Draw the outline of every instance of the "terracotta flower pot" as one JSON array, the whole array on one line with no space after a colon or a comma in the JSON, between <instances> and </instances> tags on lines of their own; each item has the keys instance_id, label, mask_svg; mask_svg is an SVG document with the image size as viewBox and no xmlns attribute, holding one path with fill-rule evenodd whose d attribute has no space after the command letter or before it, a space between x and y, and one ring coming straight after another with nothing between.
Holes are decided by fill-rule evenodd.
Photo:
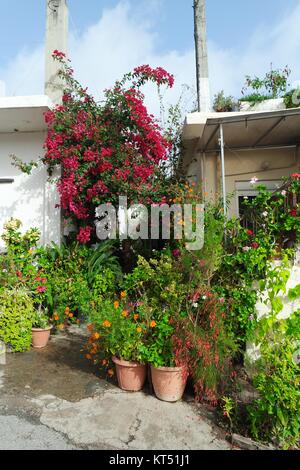
<instances>
[{"instance_id":1,"label":"terracotta flower pot","mask_svg":"<svg viewBox=\"0 0 300 470\"><path fill-rule=\"evenodd\" d=\"M119 387L123 390L128 391L140 391L143 387L145 383L147 374L147 366L140 363L121 360L113 356L113 361L116 366L116 370Z\"/></svg>"},{"instance_id":2,"label":"terracotta flower pot","mask_svg":"<svg viewBox=\"0 0 300 470\"><path fill-rule=\"evenodd\" d=\"M50 326L48 328L44 329L36 328L32 328L32 347L40 349L46 347L48 343L50 336L51 329L54 327Z\"/></svg>"},{"instance_id":3,"label":"terracotta flower pot","mask_svg":"<svg viewBox=\"0 0 300 470\"><path fill-rule=\"evenodd\" d=\"M156 396L161 400L169 402L175 402L181 399L183 395L186 386L187 378L184 374L184 367L157 367L151 366L151 373L153 386Z\"/></svg>"}]
</instances>

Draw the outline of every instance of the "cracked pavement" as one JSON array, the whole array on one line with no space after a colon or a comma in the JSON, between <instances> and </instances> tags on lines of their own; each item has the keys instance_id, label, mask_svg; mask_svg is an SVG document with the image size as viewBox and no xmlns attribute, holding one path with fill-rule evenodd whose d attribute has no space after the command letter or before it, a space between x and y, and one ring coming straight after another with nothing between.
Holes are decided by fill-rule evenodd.
<instances>
[{"instance_id":1,"label":"cracked pavement","mask_svg":"<svg viewBox=\"0 0 300 470\"><path fill-rule=\"evenodd\" d=\"M0 365L0 450L38 449L61 450L84 449L130 450L186 450L197 449L201 450L230 449L230 445L225 439L224 433L206 416L201 406L195 404L188 395L185 400L175 403L167 403L160 401L150 394L148 389L138 393L129 393L121 391L113 382L108 382L101 377L101 371L96 371L92 365L87 362L82 351L85 339L83 330L75 329L71 332L53 336L47 348L43 350L32 350L27 353L6 355L6 365Z\"/></svg>"}]
</instances>

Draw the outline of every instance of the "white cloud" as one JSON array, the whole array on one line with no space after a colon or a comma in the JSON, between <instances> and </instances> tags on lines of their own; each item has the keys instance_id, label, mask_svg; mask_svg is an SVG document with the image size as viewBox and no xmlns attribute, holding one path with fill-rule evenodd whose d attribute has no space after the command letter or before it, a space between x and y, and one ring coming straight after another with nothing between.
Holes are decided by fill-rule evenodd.
<instances>
[{"instance_id":1,"label":"white cloud","mask_svg":"<svg viewBox=\"0 0 300 470\"><path fill-rule=\"evenodd\" d=\"M160 53L155 28L155 18L159 12L160 0L148 0L146 13L141 7L135 9L133 5L122 1L114 8L106 9L98 20L80 35L71 35L70 53L77 76L96 96L100 96L103 89L112 85L115 80L137 65L148 63L153 66L162 66L175 75L177 84L174 90L166 94L166 101L176 102L181 92L181 84L188 84L193 86L195 73L194 63L193 36L191 31L191 48L183 53L172 49L166 53ZM249 39L247 47L242 52L235 46L229 49L209 41L210 72L212 95L222 88L228 93L239 95L246 74L262 74L269 68L271 61L276 68L289 64L293 71L292 80L300 79L299 45L300 41L300 5L292 11L288 12L279 24L257 26ZM4 70L0 70L0 79L6 82L7 94L42 94L43 86L44 53L43 45L32 51L24 48L7 66ZM146 88L147 100L153 110L158 110L156 92ZM193 105L191 99L187 106Z\"/></svg>"}]
</instances>

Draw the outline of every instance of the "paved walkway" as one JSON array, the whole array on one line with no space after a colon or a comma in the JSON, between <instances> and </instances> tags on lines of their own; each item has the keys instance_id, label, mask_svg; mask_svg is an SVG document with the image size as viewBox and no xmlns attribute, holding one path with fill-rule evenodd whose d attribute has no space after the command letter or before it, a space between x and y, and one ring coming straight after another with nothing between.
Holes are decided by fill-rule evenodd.
<instances>
[{"instance_id":1,"label":"paved walkway","mask_svg":"<svg viewBox=\"0 0 300 470\"><path fill-rule=\"evenodd\" d=\"M86 360L81 350L84 344L84 338L79 334L66 334L53 337L48 347L42 351L35 350L22 354L7 354L6 365L0 366L0 450L9 449L136 449L170 450L209 449L231 449L221 431L212 424L203 408L188 398L184 401L172 404L159 401L146 390L139 393L126 393L117 388L114 383L109 383L100 377Z\"/></svg>"}]
</instances>

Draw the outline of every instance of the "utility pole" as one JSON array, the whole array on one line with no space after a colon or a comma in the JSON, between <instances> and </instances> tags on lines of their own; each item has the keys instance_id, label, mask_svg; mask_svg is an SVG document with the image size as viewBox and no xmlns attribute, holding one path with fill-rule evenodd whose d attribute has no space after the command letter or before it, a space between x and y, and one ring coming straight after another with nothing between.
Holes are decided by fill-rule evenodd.
<instances>
[{"instance_id":1,"label":"utility pole","mask_svg":"<svg viewBox=\"0 0 300 470\"><path fill-rule=\"evenodd\" d=\"M195 40L196 62L197 95L198 108L198 112L210 112L210 90L209 81L208 60L207 45L206 22L206 0L194 0L194 30Z\"/></svg>"},{"instance_id":2,"label":"utility pole","mask_svg":"<svg viewBox=\"0 0 300 470\"><path fill-rule=\"evenodd\" d=\"M46 38L45 61L45 93L52 100L54 104L59 104L61 101L63 88L63 84L58 76L59 64L53 60L52 55L54 50L58 50L67 54L68 44L68 20L69 14L68 9L67 0L46 0Z\"/></svg>"}]
</instances>

